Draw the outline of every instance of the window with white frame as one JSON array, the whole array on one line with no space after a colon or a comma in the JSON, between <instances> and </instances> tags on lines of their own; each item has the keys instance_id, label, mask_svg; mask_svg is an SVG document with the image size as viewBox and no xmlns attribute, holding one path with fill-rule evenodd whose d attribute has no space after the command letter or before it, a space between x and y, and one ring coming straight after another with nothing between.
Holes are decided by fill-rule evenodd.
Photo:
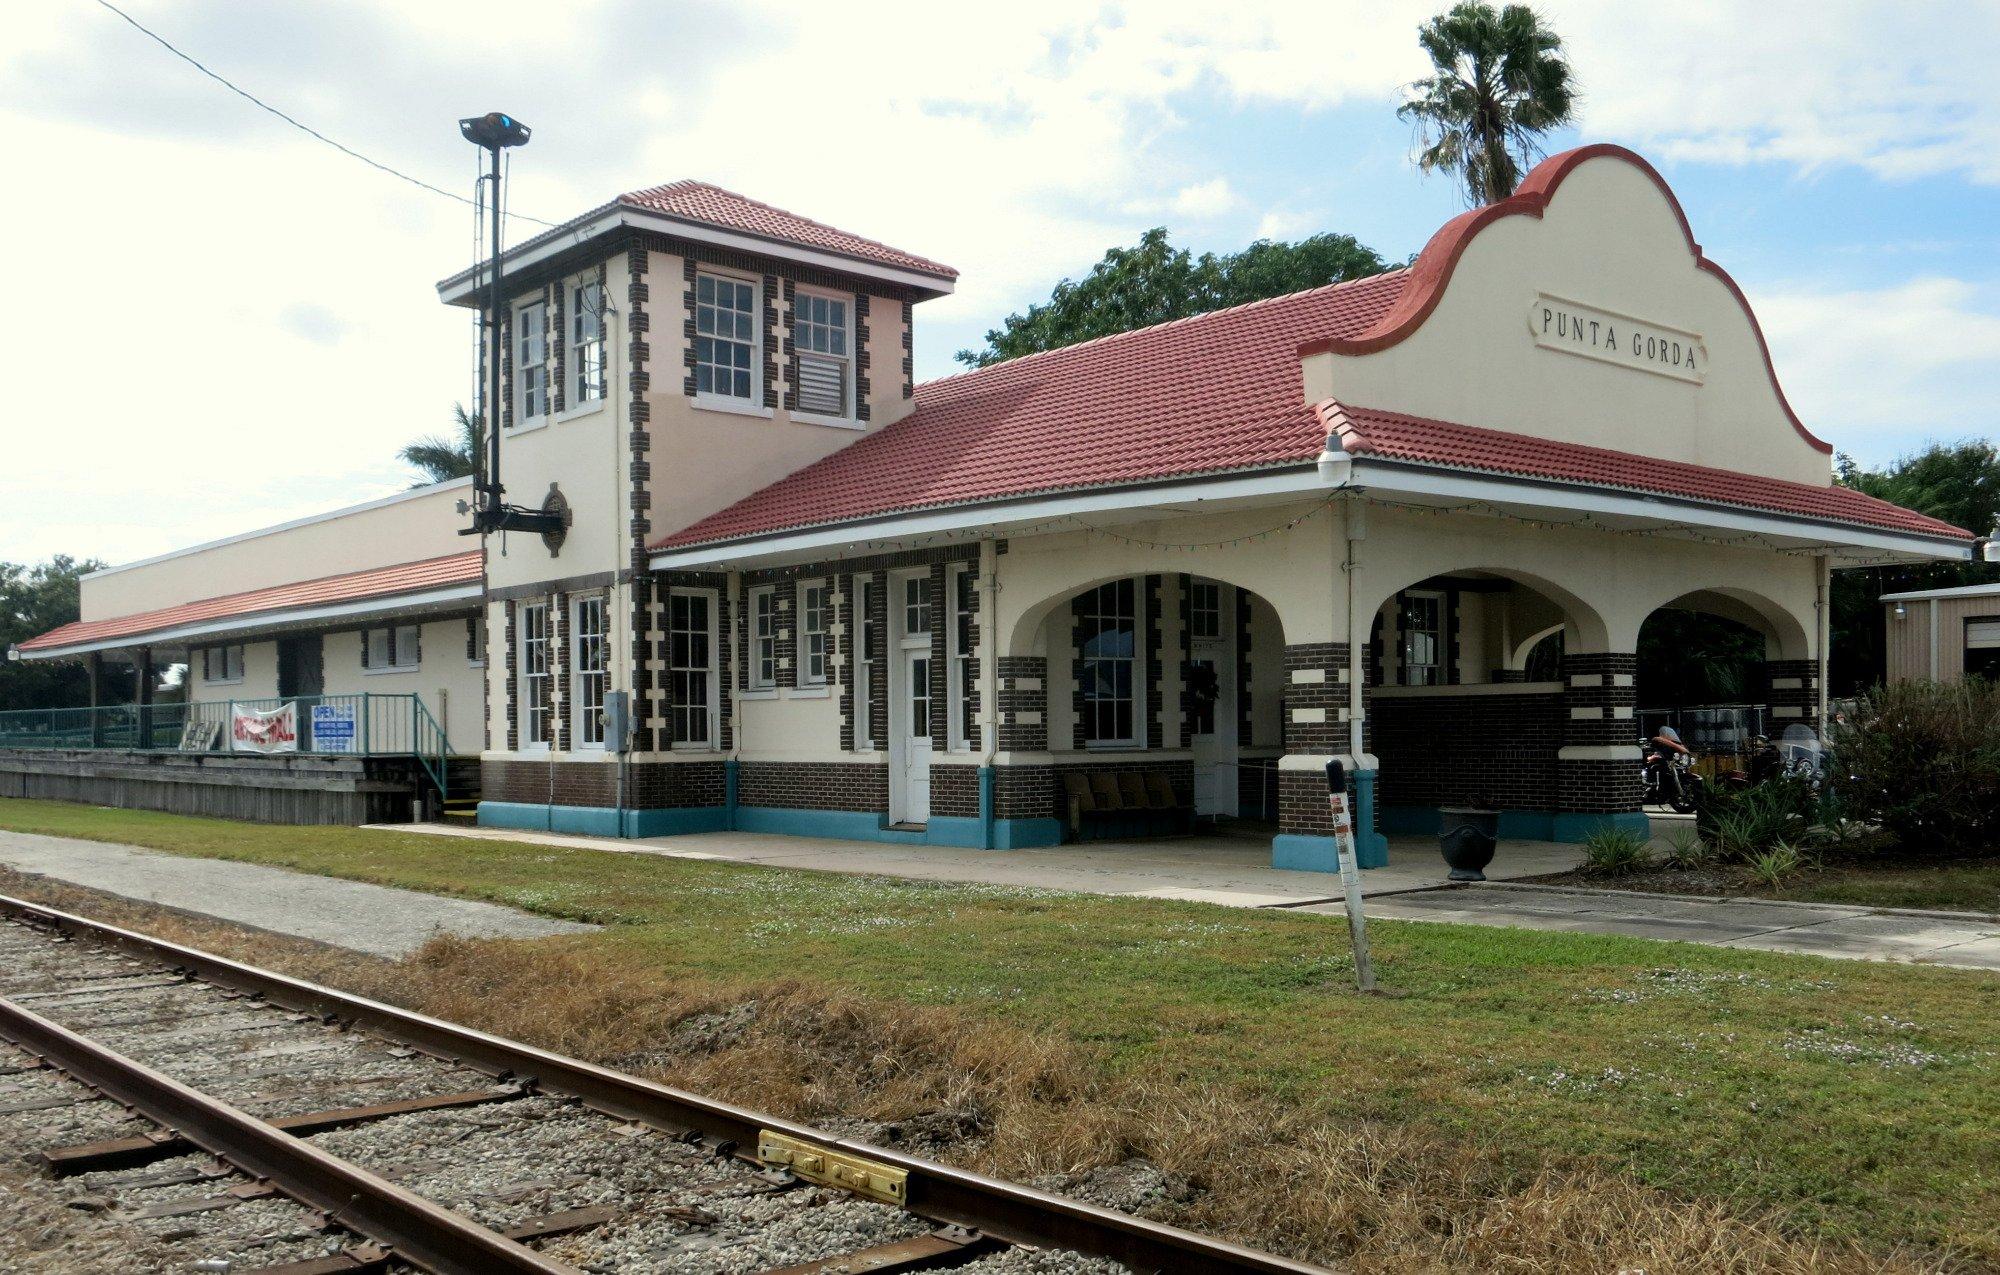
<instances>
[{"instance_id":1,"label":"window with white frame","mask_svg":"<svg viewBox=\"0 0 2000 1275\"><path fill-rule=\"evenodd\" d=\"M482 612L466 618L467 641L466 650L468 664L473 667L484 667L486 662L487 622L486 615Z\"/></svg>"},{"instance_id":2,"label":"window with white frame","mask_svg":"<svg viewBox=\"0 0 2000 1275\"><path fill-rule=\"evenodd\" d=\"M546 748L551 740L552 682L550 664L549 605L539 603L521 606L519 616L520 739L525 748Z\"/></svg>"},{"instance_id":3,"label":"window with white frame","mask_svg":"<svg viewBox=\"0 0 2000 1275\"><path fill-rule=\"evenodd\" d=\"M672 699L672 745L699 749L712 746L715 736L716 697L714 693L714 594L710 592L673 592L668 597L669 680Z\"/></svg>"},{"instance_id":4,"label":"window with white frame","mask_svg":"<svg viewBox=\"0 0 2000 1275\"><path fill-rule=\"evenodd\" d=\"M750 620L748 684L751 689L770 689L776 686L778 618L776 591L773 587L765 586L750 590L748 606Z\"/></svg>"},{"instance_id":5,"label":"window with white frame","mask_svg":"<svg viewBox=\"0 0 2000 1275\"><path fill-rule=\"evenodd\" d=\"M696 333L696 389L698 394L752 401L754 379L756 286L748 281L704 273L697 278Z\"/></svg>"},{"instance_id":6,"label":"window with white frame","mask_svg":"<svg viewBox=\"0 0 2000 1275\"><path fill-rule=\"evenodd\" d=\"M371 672L405 672L418 668L421 660L420 631L416 625L376 628L365 631L362 652L364 670Z\"/></svg>"},{"instance_id":7,"label":"window with white frame","mask_svg":"<svg viewBox=\"0 0 2000 1275\"><path fill-rule=\"evenodd\" d=\"M799 411L834 417L852 416L852 343L849 323L850 299L799 290L794 296L794 347L797 354L799 384L796 390Z\"/></svg>"},{"instance_id":8,"label":"window with white frame","mask_svg":"<svg viewBox=\"0 0 2000 1275\"><path fill-rule=\"evenodd\" d=\"M930 630L930 611L929 580L927 576L919 575L906 578L903 582L903 631L905 636L917 636L928 634Z\"/></svg>"},{"instance_id":9,"label":"window with white frame","mask_svg":"<svg viewBox=\"0 0 2000 1275\"><path fill-rule=\"evenodd\" d=\"M1135 688L1137 684L1137 620L1135 583L1129 578L1106 583L1082 595L1076 607L1083 737L1087 745L1129 745L1136 742Z\"/></svg>"},{"instance_id":10,"label":"window with white frame","mask_svg":"<svg viewBox=\"0 0 2000 1275\"><path fill-rule=\"evenodd\" d=\"M1441 592L1409 591L1401 595L1398 616L1400 667L1398 671L1399 684L1407 686L1436 686L1444 681L1443 641L1445 597Z\"/></svg>"},{"instance_id":11,"label":"window with white frame","mask_svg":"<svg viewBox=\"0 0 2000 1275\"><path fill-rule=\"evenodd\" d=\"M1197 639L1213 639L1222 636L1222 586L1214 582L1194 581L1190 585L1189 614L1190 637Z\"/></svg>"},{"instance_id":12,"label":"window with white frame","mask_svg":"<svg viewBox=\"0 0 2000 1275\"><path fill-rule=\"evenodd\" d=\"M210 684L224 684L241 682L244 678L244 648L241 644L206 648L202 652L203 680Z\"/></svg>"},{"instance_id":13,"label":"window with white frame","mask_svg":"<svg viewBox=\"0 0 2000 1275\"><path fill-rule=\"evenodd\" d=\"M545 418L549 405L549 384L546 364L547 352L546 306L538 301L517 308L514 317L514 336L515 358L513 373L515 392L515 427L520 428L538 424Z\"/></svg>"},{"instance_id":14,"label":"window with white frame","mask_svg":"<svg viewBox=\"0 0 2000 1275\"><path fill-rule=\"evenodd\" d=\"M872 687L878 674L874 657L876 628L873 616L873 604L880 586L873 579L857 579L856 586L855 616L857 630L856 671L854 691L855 747L864 751L872 749Z\"/></svg>"},{"instance_id":15,"label":"window with white frame","mask_svg":"<svg viewBox=\"0 0 2000 1275\"><path fill-rule=\"evenodd\" d=\"M609 679L610 657L607 602L603 594L577 597L572 603L573 638L571 642L573 695L575 718L573 725L579 747L602 748L606 741L605 705Z\"/></svg>"},{"instance_id":16,"label":"window with white frame","mask_svg":"<svg viewBox=\"0 0 2000 1275\"><path fill-rule=\"evenodd\" d=\"M567 406L572 409L604 400L607 382L605 331L606 292L604 286L594 275L572 282L569 290L568 339L566 374L569 381Z\"/></svg>"},{"instance_id":17,"label":"window with white frame","mask_svg":"<svg viewBox=\"0 0 2000 1275\"><path fill-rule=\"evenodd\" d=\"M973 746L972 706L978 669L974 656L975 603L977 579L975 571L968 566L955 567L950 578L952 605L952 622L950 631L948 724L950 748L962 751Z\"/></svg>"},{"instance_id":18,"label":"window with white frame","mask_svg":"<svg viewBox=\"0 0 2000 1275\"><path fill-rule=\"evenodd\" d=\"M799 644L802 685L823 686L828 682L828 661L829 589L825 580L804 581L799 588Z\"/></svg>"}]
</instances>

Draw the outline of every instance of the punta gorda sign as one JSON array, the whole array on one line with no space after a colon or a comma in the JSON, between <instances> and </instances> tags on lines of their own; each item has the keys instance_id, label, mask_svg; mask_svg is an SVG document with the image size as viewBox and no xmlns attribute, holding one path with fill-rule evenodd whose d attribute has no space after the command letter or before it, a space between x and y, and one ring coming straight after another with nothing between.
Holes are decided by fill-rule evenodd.
<instances>
[{"instance_id":1,"label":"punta gorda sign","mask_svg":"<svg viewBox=\"0 0 2000 1275\"><path fill-rule=\"evenodd\" d=\"M1545 293L1536 294L1527 316L1534 342L1541 347L1697 384L1703 383L1709 355L1700 335Z\"/></svg>"}]
</instances>

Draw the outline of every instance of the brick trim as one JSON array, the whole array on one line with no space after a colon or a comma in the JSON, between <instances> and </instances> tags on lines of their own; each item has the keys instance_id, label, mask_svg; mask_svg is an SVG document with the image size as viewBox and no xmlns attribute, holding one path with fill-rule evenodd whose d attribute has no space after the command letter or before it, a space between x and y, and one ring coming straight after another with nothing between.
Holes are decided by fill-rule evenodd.
<instances>
[{"instance_id":1,"label":"brick trim","mask_svg":"<svg viewBox=\"0 0 2000 1275\"><path fill-rule=\"evenodd\" d=\"M551 598L549 614L551 672L553 680L552 709L553 720L551 732L554 750L567 753L571 747L570 716L569 712L571 685L569 593L556 593Z\"/></svg>"},{"instance_id":2,"label":"brick trim","mask_svg":"<svg viewBox=\"0 0 2000 1275\"><path fill-rule=\"evenodd\" d=\"M930 660L929 671L930 705L930 736L935 754L947 752L949 748L948 666L950 605L946 597L947 565L940 561L931 564L927 577L930 623Z\"/></svg>"},{"instance_id":3,"label":"brick trim","mask_svg":"<svg viewBox=\"0 0 2000 1275\"><path fill-rule=\"evenodd\" d=\"M1145 715L1143 738L1148 749L1158 749L1164 745L1164 721L1162 591L1163 577L1155 573L1143 577L1141 603L1144 662L1138 671L1146 683L1144 697L1134 696Z\"/></svg>"},{"instance_id":4,"label":"brick trim","mask_svg":"<svg viewBox=\"0 0 2000 1275\"><path fill-rule=\"evenodd\" d=\"M1761 688L1767 713L1766 733L1775 737L1792 724L1818 728L1820 710L1817 661L1809 659L1767 660L1762 667Z\"/></svg>"},{"instance_id":5,"label":"brick trim","mask_svg":"<svg viewBox=\"0 0 2000 1275\"><path fill-rule=\"evenodd\" d=\"M855 418L864 423L871 419L870 395L871 391L870 371L872 359L869 342L869 295L864 290L854 293L855 328L854 333L854 364L856 369Z\"/></svg>"},{"instance_id":6,"label":"brick trim","mask_svg":"<svg viewBox=\"0 0 2000 1275\"><path fill-rule=\"evenodd\" d=\"M509 752L518 751L520 746L518 705L519 697L517 622L518 602L508 600L503 603L504 613L504 701L501 708L505 715L505 745Z\"/></svg>"},{"instance_id":7,"label":"brick trim","mask_svg":"<svg viewBox=\"0 0 2000 1275\"><path fill-rule=\"evenodd\" d=\"M998 656L998 737L1000 750L1012 752L1040 752L1048 749L1047 719L1049 703L1048 662L1044 656Z\"/></svg>"}]
</instances>

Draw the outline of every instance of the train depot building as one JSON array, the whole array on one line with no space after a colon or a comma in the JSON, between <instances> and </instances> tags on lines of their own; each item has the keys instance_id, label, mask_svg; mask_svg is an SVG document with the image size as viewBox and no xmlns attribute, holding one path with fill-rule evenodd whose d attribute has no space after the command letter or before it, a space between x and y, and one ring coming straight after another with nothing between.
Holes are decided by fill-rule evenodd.
<instances>
[{"instance_id":1,"label":"train depot building","mask_svg":"<svg viewBox=\"0 0 2000 1275\"><path fill-rule=\"evenodd\" d=\"M1829 448L1789 408L1747 298L1701 250L1672 191L1636 154L1596 145L1547 159L1511 198L1451 220L1407 269L1109 337L917 385L911 360L919 307L954 288L950 267L696 182L636 191L510 250L499 447L508 499L564 513L563 532L456 541L458 492L432 490L313 526L373 526L395 509L435 520L423 533L345 537L345 557L248 553L303 526L131 568L86 582L83 621L22 645L21 658L124 658L242 639L224 674L279 696L316 660L323 686L400 675L423 695L443 694L452 753L477 758L480 824L636 837L737 829L1001 850L1087 838L1174 834L1215 821L1267 826L1276 866L1334 867L1323 768L1338 757L1362 774L1363 864L1384 862L1386 835L1434 830L1441 806L1498 807L1505 837L1575 841L1603 823L1643 824L1634 680L1639 626L1661 607L1708 611L1754 627L1767 642L1761 693L1771 721L1815 727L1824 715L1828 572L1844 565L1971 558L1972 534L1833 484ZM482 275L468 271L439 285L446 303L480 305ZM418 664L382 675L373 660L402 661L414 627Z\"/></svg>"}]
</instances>

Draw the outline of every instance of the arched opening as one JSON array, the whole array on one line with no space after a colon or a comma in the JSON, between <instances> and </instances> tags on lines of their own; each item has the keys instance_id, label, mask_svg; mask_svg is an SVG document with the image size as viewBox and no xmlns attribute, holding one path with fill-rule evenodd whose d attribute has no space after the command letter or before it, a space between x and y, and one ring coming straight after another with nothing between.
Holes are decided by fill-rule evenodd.
<instances>
[{"instance_id":1,"label":"arched opening","mask_svg":"<svg viewBox=\"0 0 2000 1275\"><path fill-rule=\"evenodd\" d=\"M1063 823L1065 839L1121 839L1216 829L1267 838L1277 822L1278 760L1285 750L1284 680L1285 630L1275 607L1259 593L1228 581L1194 573L1146 573L1108 577L1070 588L1024 609L1001 656L1002 667L1043 688L1032 707L1003 681L1001 710L1019 724L1024 715L1037 721L1039 733L1013 730L1007 748L1037 755L1031 766L1046 767L1048 812ZM1013 783L1022 783L1029 766L1016 766Z\"/></svg>"},{"instance_id":2,"label":"arched opening","mask_svg":"<svg viewBox=\"0 0 2000 1275\"><path fill-rule=\"evenodd\" d=\"M1651 737L1670 726L1697 756L1696 768L1708 776L1743 767L1753 736L1782 737L1789 728L1810 734L1818 700L1806 624L1771 599L1739 588L1693 590L1668 600L1649 613L1639 628L1637 643L1637 715L1641 739Z\"/></svg>"},{"instance_id":3,"label":"arched opening","mask_svg":"<svg viewBox=\"0 0 2000 1275\"><path fill-rule=\"evenodd\" d=\"M1379 759L1378 804L1380 830L1392 836L1436 833L1443 807L1466 806L1499 810L1503 837L1551 839L1563 803L1560 758L1568 715L1563 668L1565 650L1601 649L1604 622L1589 605L1547 581L1495 568L1452 571L1411 582L1382 600L1372 615L1367 661L1369 750Z\"/></svg>"}]
</instances>

